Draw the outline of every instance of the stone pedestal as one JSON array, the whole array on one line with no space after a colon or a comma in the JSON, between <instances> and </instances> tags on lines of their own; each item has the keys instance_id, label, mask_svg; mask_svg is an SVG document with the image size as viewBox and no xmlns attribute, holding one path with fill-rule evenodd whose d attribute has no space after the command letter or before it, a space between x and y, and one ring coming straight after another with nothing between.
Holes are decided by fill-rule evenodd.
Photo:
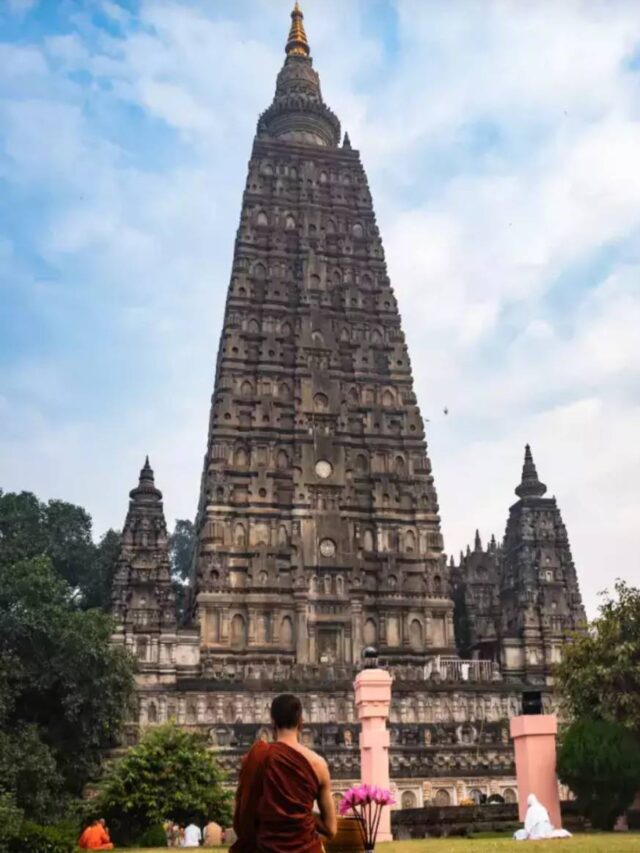
<instances>
[{"instance_id":1,"label":"stone pedestal","mask_svg":"<svg viewBox=\"0 0 640 853\"><path fill-rule=\"evenodd\" d=\"M358 715L362 728L360 736L361 766L361 776L362 782L386 789L390 788L389 761L389 752L390 736L386 726L390 706L392 677L386 670L376 669L363 669L355 678L355 699ZM383 807L378 834L378 841L392 841L390 814L390 807Z\"/></svg>"},{"instance_id":2,"label":"stone pedestal","mask_svg":"<svg viewBox=\"0 0 640 853\"><path fill-rule=\"evenodd\" d=\"M548 715L526 715L510 718L510 730L514 744L520 820L524 820L527 809L527 797L533 793L548 811L551 822L557 829L562 826L556 766L556 751L557 717L553 714Z\"/></svg>"}]
</instances>

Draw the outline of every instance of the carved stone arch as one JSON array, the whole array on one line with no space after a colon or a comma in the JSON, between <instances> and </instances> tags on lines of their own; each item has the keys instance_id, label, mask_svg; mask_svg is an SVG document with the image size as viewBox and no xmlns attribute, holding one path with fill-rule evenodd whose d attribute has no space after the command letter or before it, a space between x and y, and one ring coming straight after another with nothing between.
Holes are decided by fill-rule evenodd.
<instances>
[{"instance_id":1,"label":"carved stone arch","mask_svg":"<svg viewBox=\"0 0 640 853\"><path fill-rule=\"evenodd\" d=\"M287 213L285 220L285 230L291 231L297 229L297 224L294 216L290 213Z\"/></svg>"},{"instance_id":2,"label":"carved stone arch","mask_svg":"<svg viewBox=\"0 0 640 853\"><path fill-rule=\"evenodd\" d=\"M315 394L313 399L314 409L316 411L322 412L328 410L329 401L326 395L322 393Z\"/></svg>"},{"instance_id":3,"label":"carved stone arch","mask_svg":"<svg viewBox=\"0 0 640 853\"><path fill-rule=\"evenodd\" d=\"M278 544L285 547L289 545L289 539L287 530L286 526L281 524L278 530Z\"/></svg>"},{"instance_id":4,"label":"carved stone arch","mask_svg":"<svg viewBox=\"0 0 640 853\"><path fill-rule=\"evenodd\" d=\"M412 809L417 807L417 799L415 794L413 791L407 790L402 793L401 798L401 809Z\"/></svg>"},{"instance_id":5,"label":"carved stone arch","mask_svg":"<svg viewBox=\"0 0 640 853\"><path fill-rule=\"evenodd\" d=\"M158 718L157 707L154 701L150 701L147 707L147 719L150 724L154 724L158 722Z\"/></svg>"},{"instance_id":6,"label":"carved stone arch","mask_svg":"<svg viewBox=\"0 0 640 853\"><path fill-rule=\"evenodd\" d=\"M268 227L269 221L267 213L263 210L258 211L256 216L255 221L256 226L261 227Z\"/></svg>"},{"instance_id":7,"label":"carved stone arch","mask_svg":"<svg viewBox=\"0 0 640 853\"><path fill-rule=\"evenodd\" d=\"M291 391L289 385L285 382L280 383L278 390L279 397L284 400L291 400Z\"/></svg>"},{"instance_id":8,"label":"carved stone arch","mask_svg":"<svg viewBox=\"0 0 640 853\"><path fill-rule=\"evenodd\" d=\"M359 222L355 222L352 228L352 234L355 239L363 239L365 235L363 223Z\"/></svg>"},{"instance_id":9,"label":"carved stone arch","mask_svg":"<svg viewBox=\"0 0 640 853\"><path fill-rule=\"evenodd\" d=\"M382 398L382 405L385 407L393 407L395 404L395 396L392 390L387 388L383 391Z\"/></svg>"},{"instance_id":10,"label":"carved stone arch","mask_svg":"<svg viewBox=\"0 0 640 853\"><path fill-rule=\"evenodd\" d=\"M407 467L405 459L403 455L399 454L395 456L394 465L394 469L395 473L399 476L405 476L407 472Z\"/></svg>"},{"instance_id":11,"label":"carved stone arch","mask_svg":"<svg viewBox=\"0 0 640 853\"><path fill-rule=\"evenodd\" d=\"M359 392L357 386L351 386L349 390L349 402L353 404L359 404L360 398ZM347 330L342 330L345 331Z\"/></svg>"},{"instance_id":12,"label":"carved stone arch","mask_svg":"<svg viewBox=\"0 0 640 853\"><path fill-rule=\"evenodd\" d=\"M337 232L335 221L332 219L328 219L326 225L326 233L332 235L336 234L336 230Z\"/></svg>"},{"instance_id":13,"label":"carved stone arch","mask_svg":"<svg viewBox=\"0 0 640 853\"><path fill-rule=\"evenodd\" d=\"M241 446L236 449L234 457L234 464L236 468L241 469L245 469L249 467L250 457L248 449L243 446Z\"/></svg>"},{"instance_id":14,"label":"carved stone arch","mask_svg":"<svg viewBox=\"0 0 640 853\"><path fill-rule=\"evenodd\" d=\"M332 272L332 279L334 286L338 287L343 283L343 277L341 271L337 269Z\"/></svg>"},{"instance_id":15,"label":"carved stone arch","mask_svg":"<svg viewBox=\"0 0 640 853\"><path fill-rule=\"evenodd\" d=\"M256 262L252 268L252 275L255 280L263 280L267 278L267 269L265 265L260 262Z\"/></svg>"},{"instance_id":16,"label":"carved stone arch","mask_svg":"<svg viewBox=\"0 0 640 853\"><path fill-rule=\"evenodd\" d=\"M416 553L416 547L417 539L416 535L412 529L410 529L405 533L404 540L404 550L408 553Z\"/></svg>"},{"instance_id":17,"label":"carved stone arch","mask_svg":"<svg viewBox=\"0 0 640 853\"><path fill-rule=\"evenodd\" d=\"M375 645L377 642L377 626L375 620L370 617L366 619L363 628L363 640L365 645Z\"/></svg>"},{"instance_id":18,"label":"carved stone arch","mask_svg":"<svg viewBox=\"0 0 640 853\"><path fill-rule=\"evenodd\" d=\"M364 532L363 537L363 547L366 552L373 552L375 549L375 543L373 531L367 528Z\"/></svg>"},{"instance_id":19,"label":"carved stone arch","mask_svg":"<svg viewBox=\"0 0 640 853\"><path fill-rule=\"evenodd\" d=\"M250 318L247 323L247 329L248 333L253 334L259 334L261 330L259 322L254 318Z\"/></svg>"},{"instance_id":20,"label":"carved stone arch","mask_svg":"<svg viewBox=\"0 0 640 853\"><path fill-rule=\"evenodd\" d=\"M373 345L378 345L382 343L383 337L381 333L378 329L374 328L371 332L370 337L370 343Z\"/></svg>"},{"instance_id":21,"label":"carved stone arch","mask_svg":"<svg viewBox=\"0 0 640 853\"><path fill-rule=\"evenodd\" d=\"M373 285L373 279L368 273L364 273L361 278L361 287L368 290L372 289Z\"/></svg>"},{"instance_id":22,"label":"carved stone arch","mask_svg":"<svg viewBox=\"0 0 640 853\"><path fill-rule=\"evenodd\" d=\"M186 704L185 717L185 721L187 725L193 725L197 723L197 705L195 699L188 699Z\"/></svg>"},{"instance_id":23,"label":"carved stone arch","mask_svg":"<svg viewBox=\"0 0 640 853\"><path fill-rule=\"evenodd\" d=\"M285 616L282 620L280 628L280 640L283 645L288 646L292 646L294 637L293 630L293 624L291 619L289 616Z\"/></svg>"},{"instance_id":24,"label":"carved stone arch","mask_svg":"<svg viewBox=\"0 0 640 853\"><path fill-rule=\"evenodd\" d=\"M239 649L244 649L246 646L246 622L243 615L237 612L231 619L230 638L232 648Z\"/></svg>"},{"instance_id":25,"label":"carved stone arch","mask_svg":"<svg viewBox=\"0 0 640 853\"><path fill-rule=\"evenodd\" d=\"M252 382L248 380L244 380L241 385L240 392L242 396L246 396L248 397L253 395L254 388Z\"/></svg>"},{"instance_id":26,"label":"carved stone arch","mask_svg":"<svg viewBox=\"0 0 640 853\"><path fill-rule=\"evenodd\" d=\"M449 792L445 789L437 789L434 799L434 804L441 807L445 806L449 806L451 803L451 796Z\"/></svg>"},{"instance_id":27,"label":"carved stone arch","mask_svg":"<svg viewBox=\"0 0 640 853\"><path fill-rule=\"evenodd\" d=\"M280 449L277 454L276 462L277 468L281 470L285 470L289 468L290 462L289 456L285 450Z\"/></svg>"},{"instance_id":28,"label":"carved stone arch","mask_svg":"<svg viewBox=\"0 0 640 853\"><path fill-rule=\"evenodd\" d=\"M236 522L234 529L234 544L238 547L246 547L247 542L247 538L245 525L241 522Z\"/></svg>"},{"instance_id":29,"label":"carved stone arch","mask_svg":"<svg viewBox=\"0 0 640 853\"><path fill-rule=\"evenodd\" d=\"M414 651L422 651L424 647L424 635L422 622L419 619L415 618L411 620L409 628L410 642Z\"/></svg>"},{"instance_id":30,"label":"carved stone arch","mask_svg":"<svg viewBox=\"0 0 640 853\"><path fill-rule=\"evenodd\" d=\"M367 473L369 469L369 464L367 456L363 453L359 453L356 457L355 464L356 471L361 474Z\"/></svg>"},{"instance_id":31,"label":"carved stone arch","mask_svg":"<svg viewBox=\"0 0 640 853\"><path fill-rule=\"evenodd\" d=\"M344 580L342 576L338 575L336 579L336 592L339 596L344 594Z\"/></svg>"}]
</instances>

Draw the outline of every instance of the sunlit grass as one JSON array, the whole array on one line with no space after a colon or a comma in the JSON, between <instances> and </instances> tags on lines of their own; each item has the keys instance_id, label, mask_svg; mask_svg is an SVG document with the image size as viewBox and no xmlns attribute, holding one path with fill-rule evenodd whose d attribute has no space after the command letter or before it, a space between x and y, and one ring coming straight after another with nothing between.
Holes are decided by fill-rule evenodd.
<instances>
[{"instance_id":1,"label":"sunlit grass","mask_svg":"<svg viewBox=\"0 0 640 853\"><path fill-rule=\"evenodd\" d=\"M512 851L540 853L629 853L640 851L640 834L635 833L613 834L604 833L591 835L580 834L566 840L540 841L530 844L503 838L481 839L433 839L386 843L375 846L377 853L429 853L508 853ZM130 850L129 853L161 853L162 847L155 850ZM223 850L223 848L199 848Z\"/></svg>"}]
</instances>

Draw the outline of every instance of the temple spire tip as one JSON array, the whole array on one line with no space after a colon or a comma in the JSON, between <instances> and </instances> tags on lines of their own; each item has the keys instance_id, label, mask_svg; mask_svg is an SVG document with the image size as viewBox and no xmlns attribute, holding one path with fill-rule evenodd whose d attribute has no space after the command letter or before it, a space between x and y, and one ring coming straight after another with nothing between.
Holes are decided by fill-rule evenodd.
<instances>
[{"instance_id":1,"label":"temple spire tip","mask_svg":"<svg viewBox=\"0 0 640 853\"><path fill-rule=\"evenodd\" d=\"M539 480L530 445L527 443L525 446L525 454L521 482L515 490L516 495L521 498L528 497L541 497L546 493L547 489L546 485Z\"/></svg>"},{"instance_id":2,"label":"temple spire tip","mask_svg":"<svg viewBox=\"0 0 640 853\"><path fill-rule=\"evenodd\" d=\"M292 21L285 50L287 56L299 56L308 57L310 54L310 49L303 22L304 16L298 2L296 2L291 13L291 17Z\"/></svg>"}]
</instances>

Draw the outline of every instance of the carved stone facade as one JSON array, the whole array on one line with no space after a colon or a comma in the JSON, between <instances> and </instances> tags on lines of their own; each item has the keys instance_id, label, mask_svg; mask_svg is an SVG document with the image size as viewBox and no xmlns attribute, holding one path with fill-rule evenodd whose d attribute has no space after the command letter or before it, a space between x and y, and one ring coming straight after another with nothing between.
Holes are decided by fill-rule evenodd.
<instances>
[{"instance_id":1,"label":"carved stone facade","mask_svg":"<svg viewBox=\"0 0 640 853\"><path fill-rule=\"evenodd\" d=\"M391 723L391 770L400 803L453 802L481 787L515 790L513 754L508 735L508 718L520 710L522 678L534 673L505 658L513 683L503 680L495 649L498 546L476 551L451 573L445 561L436 493L397 303L389 280L365 172L334 114L325 106L297 7L273 103L261 117L249 164L218 357L198 511L189 626L175 627L162 499L147 462L131 498L114 598L118 642L126 643L140 658L139 713L127 736L134 743L140 728L175 718L180 724L206 731L224 766L235 775L240 757L257 737L269 738L269 707L274 694L291 689L301 696L305 712L304 741L326 754L339 790L360 775L353 682L364 645L375 644L394 677ZM518 638L521 577L531 551L547 565L541 530L550 512L559 543L559 514L528 493L512 510L503 556L513 582L499 591L506 621L499 638ZM476 623L468 645L476 660L460 659L453 629L454 595L459 606L468 606ZM554 701L545 688L544 703Z\"/></svg>"}]
</instances>

